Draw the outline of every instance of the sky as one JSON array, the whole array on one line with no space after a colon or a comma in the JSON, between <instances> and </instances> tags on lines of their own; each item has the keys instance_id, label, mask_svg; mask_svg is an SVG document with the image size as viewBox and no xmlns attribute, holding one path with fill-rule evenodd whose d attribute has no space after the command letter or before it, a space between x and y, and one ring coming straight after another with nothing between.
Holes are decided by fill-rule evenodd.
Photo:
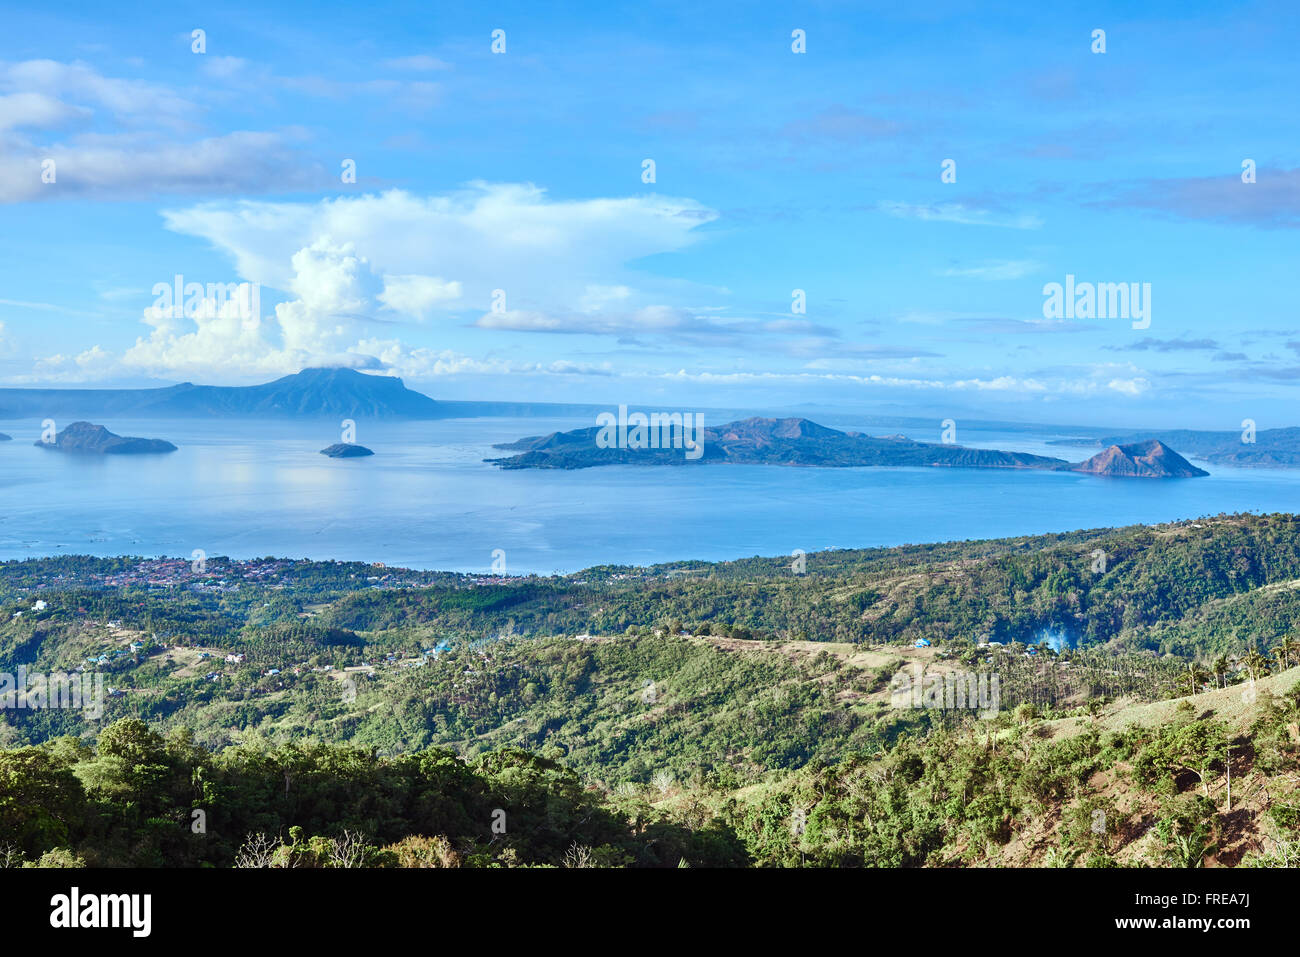
<instances>
[{"instance_id":1,"label":"sky","mask_svg":"<svg viewBox=\"0 0 1300 957\"><path fill-rule=\"evenodd\" d=\"M293 4L155 5L8 5L0 38L0 386L86 387L261 382L310 366L341 365L393 376L439 399L632 403L668 408L829 408L1056 423L1236 429L1247 416L1262 428L1300 424L1300 268L1300 7L1292 3L639 3ZM1145 314L1049 308L1050 285L1122 284ZM187 311L160 297L179 278L204 290ZM256 283L257 296L221 302L221 287Z\"/></svg>"}]
</instances>

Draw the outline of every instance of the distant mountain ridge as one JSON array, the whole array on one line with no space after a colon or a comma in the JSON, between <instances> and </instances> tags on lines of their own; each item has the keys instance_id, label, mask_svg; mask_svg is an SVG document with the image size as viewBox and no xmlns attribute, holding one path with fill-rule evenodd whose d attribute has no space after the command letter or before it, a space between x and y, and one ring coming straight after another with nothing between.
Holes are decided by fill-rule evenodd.
<instances>
[{"instance_id":1,"label":"distant mountain ridge","mask_svg":"<svg viewBox=\"0 0 1300 957\"><path fill-rule=\"evenodd\" d=\"M1145 432L1118 433L1100 438L1073 438L1052 440L1049 444L1078 447L1126 445L1140 440L1157 439L1186 453L1211 463L1241 468L1300 468L1300 427L1281 427L1254 432L1246 430L1218 431L1186 430L1149 430Z\"/></svg>"},{"instance_id":2,"label":"distant mountain ridge","mask_svg":"<svg viewBox=\"0 0 1300 957\"><path fill-rule=\"evenodd\" d=\"M367 374L344 368L310 368L265 384L250 386L208 386L186 383L157 389L88 390L70 389L0 389L0 417L76 415L155 417L253 417L312 416L386 418L440 418L443 412L436 401L405 386L400 378Z\"/></svg>"},{"instance_id":3,"label":"distant mountain ridge","mask_svg":"<svg viewBox=\"0 0 1300 957\"><path fill-rule=\"evenodd\" d=\"M728 463L820 467L938 467L1059 470L1120 477L1166 478L1207 476L1159 441L1110 448L1082 463L1018 452L971 448L950 444L923 443L901 436L872 437L858 432L841 432L802 418L764 418L754 417L703 430L703 449L697 456L688 456L680 445L670 448L602 447L598 441L602 428L595 427L526 438L493 446L517 455L484 460L505 469L577 469L606 465L682 465L723 462Z\"/></svg>"},{"instance_id":4,"label":"distant mountain ridge","mask_svg":"<svg viewBox=\"0 0 1300 957\"><path fill-rule=\"evenodd\" d=\"M363 373L347 368L309 368L267 383L250 386L211 386L189 383L148 389L24 389L0 388L0 419L60 417L66 419L97 418L115 416L171 418L237 417L260 418L301 417L340 417L421 420L493 416L516 417L593 414L599 408L585 404L496 401L435 400L405 386L401 378Z\"/></svg>"}]
</instances>

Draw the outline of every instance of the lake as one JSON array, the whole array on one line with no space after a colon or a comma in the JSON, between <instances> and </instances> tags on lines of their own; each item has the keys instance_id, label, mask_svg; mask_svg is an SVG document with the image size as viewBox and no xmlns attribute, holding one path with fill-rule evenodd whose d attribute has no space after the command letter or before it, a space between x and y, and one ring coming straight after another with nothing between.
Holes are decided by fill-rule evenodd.
<instances>
[{"instance_id":1,"label":"lake","mask_svg":"<svg viewBox=\"0 0 1300 957\"><path fill-rule=\"evenodd\" d=\"M1244 470L1207 466L1211 477L1186 480L1107 479L1071 473L923 468L885 469L809 469L766 466L607 467L573 471L504 471L483 463L494 442L594 424L590 419L481 418L399 423L359 422L357 441L375 450L375 457L332 461L317 452L341 438L335 422L119 420L104 423L118 434L165 438L181 447L172 455L84 457L38 449L39 422L0 422L15 441L0 443L0 560L69 553L189 557L197 548L212 556L361 560L410 567L487 573L495 549L504 550L507 573L573 571L597 564L644 564L692 559L715 560L837 548L974 539L1182 519L1224 512L1296 510L1300 499L1300 470ZM963 430L961 443L1080 459L1094 451L1047 446L1052 434ZM859 430L937 441L939 432L875 426Z\"/></svg>"}]
</instances>

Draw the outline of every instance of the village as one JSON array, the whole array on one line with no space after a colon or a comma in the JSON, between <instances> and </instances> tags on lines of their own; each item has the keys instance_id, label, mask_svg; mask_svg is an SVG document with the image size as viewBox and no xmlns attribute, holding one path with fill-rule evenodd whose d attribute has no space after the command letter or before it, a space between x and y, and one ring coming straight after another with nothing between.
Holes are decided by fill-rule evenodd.
<instances>
[{"instance_id":1,"label":"village","mask_svg":"<svg viewBox=\"0 0 1300 957\"><path fill-rule=\"evenodd\" d=\"M292 679L308 673L321 673L340 681L359 674L374 679L380 671L419 668L450 650L448 641L440 641L412 656L389 652L373 663L364 659L357 665L338 666L303 661L278 667L252 667L247 652L227 650L211 644L186 644L183 640L169 645L155 633L148 634L125 625L119 620L99 621L84 619L80 623L82 637L97 646L79 662L68 667L69 673L76 674L105 670L112 675L121 675L151 663L166 671L171 678L200 678L206 682L243 681L254 683L242 690L249 692L283 689ZM119 684L107 686L108 697L120 698L130 694L156 694L159 689L150 687L124 687ZM38 614L49 609L45 601L37 600L29 611ZM274 688L256 687L257 681L276 677Z\"/></svg>"}]
</instances>

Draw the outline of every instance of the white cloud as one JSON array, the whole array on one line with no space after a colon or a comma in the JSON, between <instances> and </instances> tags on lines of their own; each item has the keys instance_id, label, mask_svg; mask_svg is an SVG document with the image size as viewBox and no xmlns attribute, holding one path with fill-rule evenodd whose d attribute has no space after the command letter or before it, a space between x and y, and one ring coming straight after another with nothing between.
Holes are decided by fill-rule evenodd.
<instances>
[{"instance_id":1,"label":"white cloud","mask_svg":"<svg viewBox=\"0 0 1300 957\"><path fill-rule=\"evenodd\" d=\"M304 187L324 183L324 175L318 166L303 163L282 133L236 132L188 143L171 143L149 134L93 134L42 149L27 143L0 156L0 203L85 196L115 199L141 198L157 194L262 190L272 185ZM54 160L55 182L42 182L42 162Z\"/></svg>"},{"instance_id":2,"label":"white cloud","mask_svg":"<svg viewBox=\"0 0 1300 957\"><path fill-rule=\"evenodd\" d=\"M1043 225L1042 219L1035 214L1006 215L983 209L969 207L961 203L912 204L896 201L881 201L877 207L889 215L900 218L968 225L981 225L1020 229L1037 229Z\"/></svg>"},{"instance_id":3,"label":"white cloud","mask_svg":"<svg viewBox=\"0 0 1300 957\"><path fill-rule=\"evenodd\" d=\"M385 313L418 320L455 317L451 309L473 303L484 309L501 288L510 302L537 302L541 308L488 313L477 324L482 328L627 334L662 332L730 332L733 326L680 309L651 303L627 281L627 262L653 253L680 249L694 241L693 229L716 214L693 201L660 197L552 201L534 185L475 183L447 196L419 197L400 191L306 203L241 202L203 205L164 213L167 227L205 240L233 258L239 279L291 294L268 315L251 317L215 307L194 318L144 316L151 329L123 358L128 367L155 375L281 372L343 359L352 363L373 362L419 376L473 370L472 360L447 350L364 337L363 325ZM556 307L572 300L593 309L582 314ZM550 372L548 367L527 364L510 368ZM619 312L605 312L602 306L618 303ZM561 374L579 374L571 363Z\"/></svg>"},{"instance_id":4,"label":"white cloud","mask_svg":"<svg viewBox=\"0 0 1300 957\"><path fill-rule=\"evenodd\" d=\"M561 360L545 363L492 359L475 359L453 351L424 348L410 348L398 340L365 339L358 342L353 348L355 355L377 360L387 371L404 378L415 380L462 374L601 376L611 376L616 374L608 363L594 365Z\"/></svg>"},{"instance_id":5,"label":"white cloud","mask_svg":"<svg viewBox=\"0 0 1300 957\"><path fill-rule=\"evenodd\" d=\"M1150 383L1144 377L1125 380L1113 379L1107 383L1107 387L1124 395L1135 396L1142 394L1150 388Z\"/></svg>"},{"instance_id":6,"label":"white cloud","mask_svg":"<svg viewBox=\"0 0 1300 957\"><path fill-rule=\"evenodd\" d=\"M622 285L611 286L595 285L588 285L579 303L580 308L586 311L600 310L613 303L624 303L632 297L632 291L628 286Z\"/></svg>"},{"instance_id":7,"label":"white cloud","mask_svg":"<svg viewBox=\"0 0 1300 957\"><path fill-rule=\"evenodd\" d=\"M319 163L303 158L294 144L305 135L295 128L277 132L237 131L194 139L203 111L201 107L161 85L142 80L104 76L85 63L42 59L0 64L0 203L80 197L134 199L177 193L230 194L322 186L329 181ZM228 81L246 72L247 63L234 57L202 57L202 69L210 77ZM94 132L59 140L49 139L49 130L94 118ZM45 161L54 161L54 182L44 181ZM429 92L407 89L402 95L427 100Z\"/></svg>"},{"instance_id":8,"label":"white cloud","mask_svg":"<svg viewBox=\"0 0 1300 957\"><path fill-rule=\"evenodd\" d=\"M652 196L618 199L553 200L533 184L493 184L475 182L450 194L422 197L400 190L306 203L243 202L206 204L163 213L167 227L206 240L232 257L242 277L277 288L289 288L291 254L325 236L352 243L380 275L433 275L461 285L464 299L485 309L491 305L493 289L505 289L509 307L555 309L581 300L589 285L617 285L629 262L653 254L679 250L696 241L695 227L717 218L715 212L691 200Z\"/></svg>"},{"instance_id":9,"label":"white cloud","mask_svg":"<svg viewBox=\"0 0 1300 957\"><path fill-rule=\"evenodd\" d=\"M795 385L844 383L876 388L946 392L1003 393L1010 395L1077 397L1093 397L1113 392L1134 398L1149 389L1150 383L1144 378L1106 380L1095 372L1089 376L1043 378L1006 376L961 378L957 379L911 377L899 375L859 375L831 372L804 372L796 373L774 372L689 372L683 369L674 373L654 374L645 377L716 385L773 384Z\"/></svg>"},{"instance_id":10,"label":"white cloud","mask_svg":"<svg viewBox=\"0 0 1300 957\"><path fill-rule=\"evenodd\" d=\"M434 308L440 304L455 301L461 297L461 283L454 281L449 282L437 277L418 275L390 275L385 277L383 291L376 297L385 307L396 312L422 319L428 318Z\"/></svg>"},{"instance_id":11,"label":"white cloud","mask_svg":"<svg viewBox=\"0 0 1300 957\"><path fill-rule=\"evenodd\" d=\"M178 318L168 314L158 315L151 308L144 311L143 321L154 328L149 338L142 337L122 356L122 365L132 371L165 377L179 375L186 378L210 378L215 371L280 375L297 371L300 366L290 350L270 345L262 319L247 315L233 298L215 309L204 309L191 318Z\"/></svg>"},{"instance_id":12,"label":"white cloud","mask_svg":"<svg viewBox=\"0 0 1300 957\"><path fill-rule=\"evenodd\" d=\"M1040 264L1031 260L1004 260L966 267L954 267L943 270L940 275L951 277L975 279L989 281L1015 280L1030 275L1041 268Z\"/></svg>"},{"instance_id":13,"label":"white cloud","mask_svg":"<svg viewBox=\"0 0 1300 957\"><path fill-rule=\"evenodd\" d=\"M78 100L100 106L117 116L145 116L160 124L187 125L199 111L195 105L164 87L140 80L106 77L82 62L65 63L46 59L0 64L0 90L30 91L62 100Z\"/></svg>"},{"instance_id":14,"label":"white cloud","mask_svg":"<svg viewBox=\"0 0 1300 957\"><path fill-rule=\"evenodd\" d=\"M651 305L634 311L619 313L594 312L557 315L534 311L510 310L484 313L474 324L480 328L511 331L629 335L683 331L694 329L701 331L714 331L725 328L712 319L696 317L689 310L661 305Z\"/></svg>"},{"instance_id":15,"label":"white cloud","mask_svg":"<svg viewBox=\"0 0 1300 957\"><path fill-rule=\"evenodd\" d=\"M74 119L85 119L91 115L91 110L64 103L55 98L39 92L21 92L0 95L0 131L19 128L47 128L59 126Z\"/></svg>"},{"instance_id":16,"label":"white cloud","mask_svg":"<svg viewBox=\"0 0 1300 957\"><path fill-rule=\"evenodd\" d=\"M40 383L57 382L81 382L102 378L110 373L117 360L111 353L96 345L75 355L56 355L37 359L32 380Z\"/></svg>"},{"instance_id":17,"label":"white cloud","mask_svg":"<svg viewBox=\"0 0 1300 957\"><path fill-rule=\"evenodd\" d=\"M248 67L248 61L242 58L231 56L203 55L202 69L205 74L216 79L228 79L241 75Z\"/></svg>"}]
</instances>

